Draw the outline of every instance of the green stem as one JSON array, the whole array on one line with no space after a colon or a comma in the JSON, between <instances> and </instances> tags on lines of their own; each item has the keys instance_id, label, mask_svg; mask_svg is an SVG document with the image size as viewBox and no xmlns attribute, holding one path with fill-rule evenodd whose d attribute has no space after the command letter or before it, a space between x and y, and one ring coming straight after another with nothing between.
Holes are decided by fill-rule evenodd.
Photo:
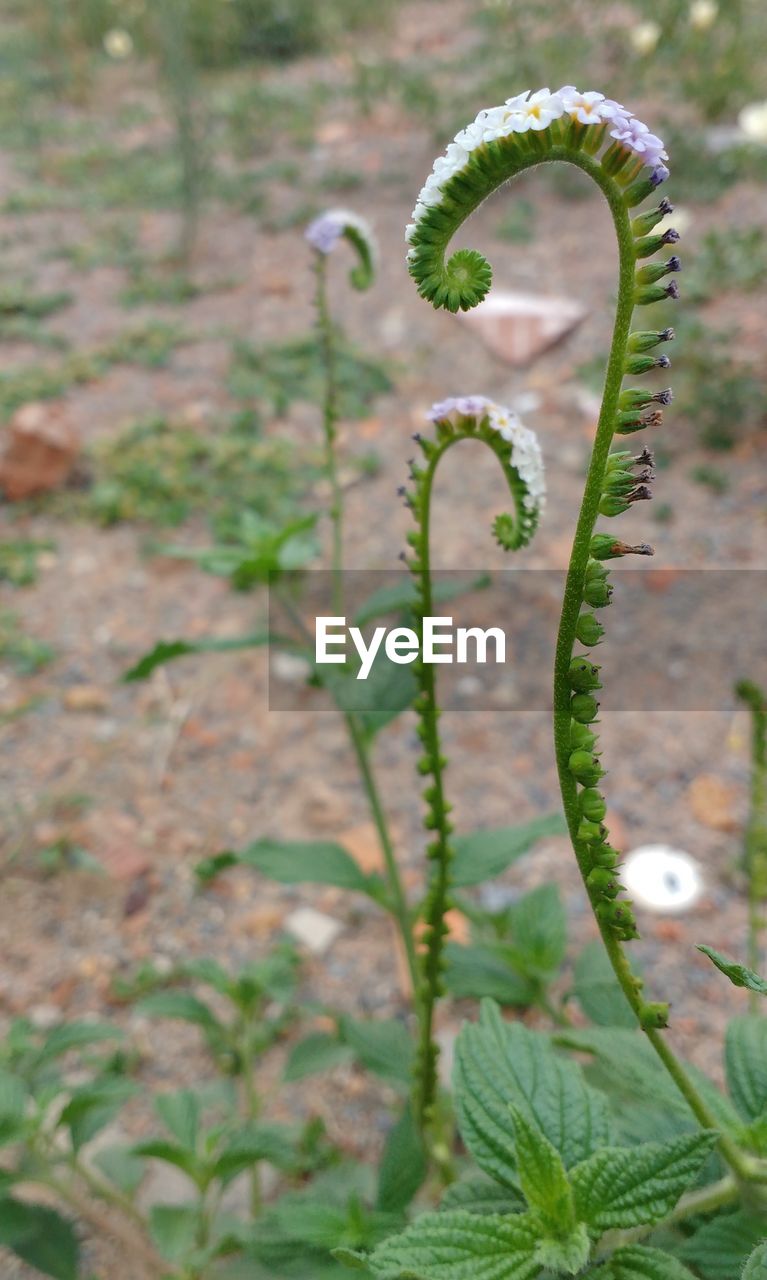
<instances>
[{"instance_id":1,"label":"green stem","mask_svg":"<svg viewBox=\"0 0 767 1280\"><path fill-rule=\"evenodd\" d=\"M748 883L748 965L757 972L761 972L762 954L762 933L764 926L765 898L767 894L767 700L761 690L750 682L744 682L737 688L740 695L748 704L751 717L751 773L750 808L745 846L745 858ZM752 1015L762 1012L762 997L756 992L749 992L749 1005Z\"/></svg>"},{"instance_id":2,"label":"green stem","mask_svg":"<svg viewBox=\"0 0 767 1280\"><path fill-rule=\"evenodd\" d=\"M573 652L591 542L604 483L607 460L613 436L634 302L634 278L636 259L629 213L621 196L608 181L602 180L601 171L592 173L604 192L613 216L619 251L619 276L618 301L597 429L567 574L555 655L554 680L554 738L557 767L564 811L578 865L613 971L641 1026L642 1004L638 985L618 937L596 912L597 896L586 883L590 868L588 849L577 837L580 820L576 780L569 768L572 691L568 672ZM648 1039L701 1125L719 1131L720 1126L665 1040L655 1029L644 1027ZM748 1177L748 1161L730 1137L720 1130L719 1147L723 1157L739 1177Z\"/></svg>"},{"instance_id":3,"label":"green stem","mask_svg":"<svg viewBox=\"0 0 767 1280\"><path fill-rule=\"evenodd\" d=\"M255 1083L254 1058L252 1040L252 1031L247 1018L243 1016L242 1034L240 1044L240 1053L242 1065L243 1109L246 1121L250 1123L256 1120L260 1111L260 1102ZM253 1218L259 1217L262 1206L260 1178L260 1163L258 1160L250 1170L250 1210Z\"/></svg>"},{"instance_id":4,"label":"green stem","mask_svg":"<svg viewBox=\"0 0 767 1280\"><path fill-rule=\"evenodd\" d=\"M330 317L327 295L326 256L321 253L315 253L317 323L325 374L325 389L323 405L323 422L325 449L325 469L331 492L329 512L332 529L332 543L331 560L333 583L333 607L336 615L343 616L343 494L339 478L336 451L338 408L337 366L333 325Z\"/></svg>"},{"instance_id":5,"label":"green stem","mask_svg":"<svg viewBox=\"0 0 767 1280\"><path fill-rule=\"evenodd\" d=\"M365 793L377 832L386 867L390 911L398 926L403 945L409 975L414 993L418 991L418 967L413 929L413 924L386 817L374 774L368 744L357 719L352 714L345 714L344 719L355 753Z\"/></svg>"}]
</instances>

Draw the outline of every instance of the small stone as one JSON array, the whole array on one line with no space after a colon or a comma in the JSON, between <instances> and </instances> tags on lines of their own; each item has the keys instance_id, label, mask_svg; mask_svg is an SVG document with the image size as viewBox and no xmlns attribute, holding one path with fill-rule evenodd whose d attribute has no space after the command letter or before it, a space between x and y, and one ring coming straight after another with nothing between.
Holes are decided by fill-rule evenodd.
<instances>
[{"instance_id":1,"label":"small stone","mask_svg":"<svg viewBox=\"0 0 767 1280\"><path fill-rule=\"evenodd\" d=\"M76 685L65 691L62 700L64 708L69 711L80 712L102 712L108 707L108 700L106 692L98 686L85 684Z\"/></svg>"},{"instance_id":2,"label":"small stone","mask_svg":"<svg viewBox=\"0 0 767 1280\"><path fill-rule=\"evenodd\" d=\"M329 949L342 931L343 927L340 922L312 908L297 908L287 916L284 922L285 928L295 939L315 955L322 955Z\"/></svg>"},{"instance_id":3,"label":"small stone","mask_svg":"<svg viewBox=\"0 0 767 1280\"><path fill-rule=\"evenodd\" d=\"M732 832L737 830L739 825L735 812L737 793L735 788L714 775L701 774L691 783L688 794L692 811L696 819L705 826L723 832Z\"/></svg>"},{"instance_id":4,"label":"small stone","mask_svg":"<svg viewBox=\"0 0 767 1280\"><path fill-rule=\"evenodd\" d=\"M74 426L65 419L62 407L51 403L32 402L20 407L11 419L7 431L7 442L0 463L0 487L9 501L18 501L34 494L50 491L60 486L70 473L80 450L79 434Z\"/></svg>"},{"instance_id":5,"label":"small stone","mask_svg":"<svg viewBox=\"0 0 767 1280\"><path fill-rule=\"evenodd\" d=\"M316 829L336 831L346 823L349 805L323 782L314 779L307 788L308 793L304 802L304 817Z\"/></svg>"},{"instance_id":6,"label":"small stone","mask_svg":"<svg viewBox=\"0 0 767 1280\"><path fill-rule=\"evenodd\" d=\"M473 329L492 353L505 362L517 367L528 365L559 342L584 320L587 311L580 303L572 299L491 289L484 300L469 312L458 312L458 319Z\"/></svg>"}]
</instances>

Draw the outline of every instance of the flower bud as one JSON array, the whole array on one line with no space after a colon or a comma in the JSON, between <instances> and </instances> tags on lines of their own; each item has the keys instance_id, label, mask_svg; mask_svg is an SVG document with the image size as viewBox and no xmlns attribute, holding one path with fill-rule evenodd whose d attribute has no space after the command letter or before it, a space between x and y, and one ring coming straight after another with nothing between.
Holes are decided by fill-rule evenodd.
<instances>
[{"instance_id":1,"label":"flower bud","mask_svg":"<svg viewBox=\"0 0 767 1280\"><path fill-rule=\"evenodd\" d=\"M586 725L572 721L570 727L570 744L572 750L584 750L592 753L596 745L597 739L596 734Z\"/></svg>"},{"instance_id":2,"label":"flower bud","mask_svg":"<svg viewBox=\"0 0 767 1280\"><path fill-rule=\"evenodd\" d=\"M597 867L588 874L586 883L590 889L608 898L614 898L619 893L621 888L616 874L607 868Z\"/></svg>"},{"instance_id":3,"label":"flower bud","mask_svg":"<svg viewBox=\"0 0 767 1280\"><path fill-rule=\"evenodd\" d=\"M607 833L605 828L599 824L583 817L578 828L577 835L577 839L587 844L598 843L602 841Z\"/></svg>"},{"instance_id":4,"label":"flower bud","mask_svg":"<svg viewBox=\"0 0 767 1280\"><path fill-rule=\"evenodd\" d=\"M662 342L672 340L675 336L673 329L668 328L660 332L644 331L636 331L630 334L627 346L630 352L643 352L651 349Z\"/></svg>"},{"instance_id":5,"label":"flower bud","mask_svg":"<svg viewBox=\"0 0 767 1280\"><path fill-rule=\"evenodd\" d=\"M638 238L648 235L662 219L673 212L673 206L669 200L664 197L656 208L641 214L632 220L631 229L634 236Z\"/></svg>"},{"instance_id":6,"label":"flower bud","mask_svg":"<svg viewBox=\"0 0 767 1280\"><path fill-rule=\"evenodd\" d=\"M629 545L615 539L610 534L597 534L592 537L590 547L590 554L596 558L603 560L622 557L628 554L653 555L653 550L648 544Z\"/></svg>"},{"instance_id":7,"label":"flower bud","mask_svg":"<svg viewBox=\"0 0 767 1280\"><path fill-rule=\"evenodd\" d=\"M581 644L592 647L598 644L604 634L604 628L592 613L584 613L579 616L576 626L576 637Z\"/></svg>"},{"instance_id":8,"label":"flower bud","mask_svg":"<svg viewBox=\"0 0 767 1280\"><path fill-rule=\"evenodd\" d=\"M600 501L598 509L600 514L607 517L615 517L623 513L629 509L630 504L624 499L616 495L604 495Z\"/></svg>"},{"instance_id":9,"label":"flower bud","mask_svg":"<svg viewBox=\"0 0 767 1280\"><path fill-rule=\"evenodd\" d=\"M630 940L639 936L630 903L626 901L604 901L597 904L596 911L598 918L616 932L624 940Z\"/></svg>"},{"instance_id":10,"label":"flower bud","mask_svg":"<svg viewBox=\"0 0 767 1280\"><path fill-rule=\"evenodd\" d=\"M679 299L679 287L675 280L666 285L656 284L638 285L634 293L634 304L639 305L650 305L668 298Z\"/></svg>"},{"instance_id":11,"label":"flower bud","mask_svg":"<svg viewBox=\"0 0 767 1280\"><path fill-rule=\"evenodd\" d=\"M590 690L602 688L598 676L599 667L592 663L584 655L571 659L568 671L568 679L571 687L578 692L586 692Z\"/></svg>"},{"instance_id":12,"label":"flower bud","mask_svg":"<svg viewBox=\"0 0 767 1280\"><path fill-rule=\"evenodd\" d=\"M599 704L592 695L586 692L578 692L571 698L570 709L572 718L578 722L584 724L592 723L596 718L599 708Z\"/></svg>"},{"instance_id":13,"label":"flower bud","mask_svg":"<svg viewBox=\"0 0 767 1280\"><path fill-rule=\"evenodd\" d=\"M599 791L594 788L587 788L580 794L579 803L581 814L592 822L601 822L606 813L606 803Z\"/></svg>"},{"instance_id":14,"label":"flower bud","mask_svg":"<svg viewBox=\"0 0 767 1280\"><path fill-rule=\"evenodd\" d=\"M597 757L589 751L578 749L571 754L568 761L568 767L577 781L587 786L594 786L604 774Z\"/></svg>"},{"instance_id":15,"label":"flower bud","mask_svg":"<svg viewBox=\"0 0 767 1280\"><path fill-rule=\"evenodd\" d=\"M609 573L607 567L596 559L589 559L585 572L585 581L593 581L606 579Z\"/></svg>"},{"instance_id":16,"label":"flower bud","mask_svg":"<svg viewBox=\"0 0 767 1280\"><path fill-rule=\"evenodd\" d=\"M584 584L583 598L585 603L594 608L602 608L609 605L613 592L613 588L604 580L594 579Z\"/></svg>"},{"instance_id":17,"label":"flower bud","mask_svg":"<svg viewBox=\"0 0 767 1280\"><path fill-rule=\"evenodd\" d=\"M644 1030L657 1029L663 1029L668 1026L670 1009L668 1003L656 1002L652 1003L643 1003L640 1010L640 1024Z\"/></svg>"},{"instance_id":18,"label":"flower bud","mask_svg":"<svg viewBox=\"0 0 767 1280\"><path fill-rule=\"evenodd\" d=\"M591 859L594 866L605 867L610 868L615 867L620 857L620 853L608 844L603 843L596 846L592 846L590 853Z\"/></svg>"}]
</instances>

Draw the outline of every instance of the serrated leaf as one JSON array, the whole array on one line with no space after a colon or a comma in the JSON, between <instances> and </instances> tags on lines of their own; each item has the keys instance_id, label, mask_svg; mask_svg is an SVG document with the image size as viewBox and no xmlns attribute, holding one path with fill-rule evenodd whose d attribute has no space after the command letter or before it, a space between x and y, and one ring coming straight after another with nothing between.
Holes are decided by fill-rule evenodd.
<instances>
[{"instance_id":1,"label":"serrated leaf","mask_svg":"<svg viewBox=\"0 0 767 1280\"><path fill-rule=\"evenodd\" d=\"M518 974L504 957L499 946L492 944L464 945L449 942L445 949L446 968L445 981L447 989L454 997L480 999L487 997L492 998L502 1005L525 1008L532 1004L536 993L534 985L528 978Z\"/></svg>"},{"instance_id":2,"label":"serrated leaf","mask_svg":"<svg viewBox=\"0 0 767 1280\"><path fill-rule=\"evenodd\" d=\"M439 1205L439 1210L461 1209L474 1213L483 1214L494 1213L498 1214L517 1213L524 1209L525 1205L524 1199L520 1193L509 1187L503 1186L481 1175L475 1175L451 1184L446 1190Z\"/></svg>"},{"instance_id":3,"label":"serrated leaf","mask_svg":"<svg viewBox=\"0 0 767 1280\"><path fill-rule=\"evenodd\" d=\"M27 1096L27 1089L25 1083L17 1076L6 1070L0 1068L0 1144L6 1143L14 1139L23 1126Z\"/></svg>"},{"instance_id":4,"label":"serrated leaf","mask_svg":"<svg viewBox=\"0 0 767 1280\"><path fill-rule=\"evenodd\" d=\"M504 1185L518 1187L509 1106L511 1102L536 1123L562 1157L567 1168L583 1160L610 1139L607 1100L586 1084L579 1065L557 1056L547 1039L516 1023L504 1022L496 1005L483 1000L479 1024L464 1024L457 1041L454 1074L454 1088L459 1126L464 1140L481 1169Z\"/></svg>"},{"instance_id":5,"label":"serrated leaf","mask_svg":"<svg viewBox=\"0 0 767 1280\"><path fill-rule=\"evenodd\" d=\"M749 1257L744 1268L742 1275L742 1280L767 1280L767 1242L759 1245Z\"/></svg>"},{"instance_id":6,"label":"serrated leaf","mask_svg":"<svg viewBox=\"0 0 767 1280\"><path fill-rule=\"evenodd\" d=\"M478 1280L531 1280L539 1275L540 1267L534 1256L537 1239L536 1229L527 1216L478 1215L459 1210L426 1214L419 1218L399 1236L392 1237L376 1248L368 1260L368 1265L373 1274L387 1280L403 1277L415 1277L419 1280Z\"/></svg>"},{"instance_id":7,"label":"serrated leaf","mask_svg":"<svg viewBox=\"0 0 767 1280\"><path fill-rule=\"evenodd\" d=\"M214 1175L225 1184L245 1170L263 1160L280 1168L293 1166L292 1133L287 1126L276 1124L261 1124L255 1123L246 1126L235 1133L219 1156L213 1168Z\"/></svg>"},{"instance_id":8,"label":"serrated leaf","mask_svg":"<svg viewBox=\"0 0 767 1280\"><path fill-rule=\"evenodd\" d=\"M94 1153L90 1158L92 1162L106 1177L111 1182L127 1195L131 1195L136 1191L142 1180L145 1168L143 1161L135 1153L132 1149L126 1146L116 1145L102 1148Z\"/></svg>"},{"instance_id":9,"label":"serrated leaf","mask_svg":"<svg viewBox=\"0 0 767 1280\"><path fill-rule=\"evenodd\" d=\"M342 1017L339 1028L343 1040L352 1049L363 1065L376 1074L388 1079L409 1084L414 1051L413 1041L404 1024L394 1019L364 1020Z\"/></svg>"},{"instance_id":10,"label":"serrated leaf","mask_svg":"<svg viewBox=\"0 0 767 1280\"><path fill-rule=\"evenodd\" d=\"M667 1215L695 1178L713 1147L717 1136L715 1132L703 1131L696 1134L685 1135L668 1143L650 1143L634 1148L604 1148L570 1172L577 1218L598 1231L655 1224Z\"/></svg>"},{"instance_id":11,"label":"serrated leaf","mask_svg":"<svg viewBox=\"0 0 767 1280\"><path fill-rule=\"evenodd\" d=\"M585 946L576 959L574 967L574 993L583 1011L590 1020L600 1026L612 1026L632 1029L636 1027L636 1018L616 978L603 944L599 941L594 941Z\"/></svg>"},{"instance_id":12,"label":"serrated leaf","mask_svg":"<svg viewBox=\"0 0 767 1280\"><path fill-rule=\"evenodd\" d=\"M0 1244L9 1248L27 1264L55 1280L77 1280L79 1269L79 1248L75 1232L71 1223L54 1210L42 1205L32 1204L7 1197L0 1200Z\"/></svg>"},{"instance_id":13,"label":"serrated leaf","mask_svg":"<svg viewBox=\"0 0 767 1280\"><path fill-rule=\"evenodd\" d=\"M378 878L367 876L344 848L337 843L318 841L284 841L267 838L262 838L233 855L238 863L255 868L269 878L283 884L298 884L305 883L326 884L345 889L370 894L373 884L378 885Z\"/></svg>"},{"instance_id":14,"label":"serrated leaf","mask_svg":"<svg viewBox=\"0 0 767 1280\"><path fill-rule=\"evenodd\" d=\"M697 949L708 957L714 964L736 987L745 988L758 994L767 995L767 982L751 969L746 966L731 960L707 945L698 944Z\"/></svg>"},{"instance_id":15,"label":"serrated leaf","mask_svg":"<svg viewBox=\"0 0 767 1280\"><path fill-rule=\"evenodd\" d=\"M176 1092L158 1094L154 1100L155 1109L160 1119L169 1131L186 1150L195 1151L199 1126L200 1110L198 1098L192 1090L180 1090Z\"/></svg>"},{"instance_id":16,"label":"serrated leaf","mask_svg":"<svg viewBox=\"0 0 767 1280\"><path fill-rule=\"evenodd\" d=\"M611 1256L607 1267L604 1272L604 1280L695 1280L691 1271L675 1258L658 1249L639 1245L627 1245L616 1250Z\"/></svg>"},{"instance_id":17,"label":"serrated leaf","mask_svg":"<svg viewBox=\"0 0 767 1280\"><path fill-rule=\"evenodd\" d=\"M732 1280L739 1275L751 1251L763 1239L765 1228L764 1219L739 1211L721 1214L698 1229L693 1236L679 1245L678 1252L682 1259L691 1264L705 1280Z\"/></svg>"},{"instance_id":18,"label":"serrated leaf","mask_svg":"<svg viewBox=\"0 0 767 1280\"><path fill-rule=\"evenodd\" d=\"M523 1194L530 1209L537 1211L547 1228L558 1233L569 1231L574 1225L573 1200L566 1171L560 1155L535 1123L529 1120L517 1107L510 1106L514 1132L517 1174Z\"/></svg>"},{"instance_id":19,"label":"serrated leaf","mask_svg":"<svg viewBox=\"0 0 767 1280\"><path fill-rule=\"evenodd\" d=\"M79 1022L70 1022L59 1026L50 1031L36 1055L38 1065L45 1064L76 1048L82 1048L106 1041L123 1039L123 1033L119 1028L103 1023Z\"/></svg>"},{"instance_id":20,"label":"serrated leaf","mask_svg":"<svg viewBox=\"0 0 767 1280\"><path fill-rule=\"evenodd\" d=\"M465 887L478 884L501 874L512 863L531 849L538 840L549 836L565 834L567 829L561 813L552 813L518 825L477 831L454 837L454 859L451 870L452 881L455 887Z\"/></svg>"},{"instance_id":21,"label":"serrated leaf","mask_svg":"<svg viewBox=\"0 0 767 1280\"><path fill-rule=\"evenodd\" d=\"M411 1107L407 1106L398 1121L392 1127L387 1137L379 1166L378 1185L376 1207L384 1212L395 1212L403 1210L408 1206L425 1179L428 1166L423 1141L414 1120Z\"/></svg>"},{"instance_id":22,"label":"serrated leaf","mask_svg":"<svg viewBox=\"0 0 767 1280\"><path fill-rule=\"evenodd\" d=\"M151 1236L161 1255L170 1262L180 1262L195 1248L199 1223L199 1215L196 1208L182 1205L156 1205L151 1208L149 1216L149 1227Z\"/></svg>"},{"instance_id":23,"label":"serrated leaf","mask_svg":"<svg viewBox=\"0 0 767 1280\"><path fill-rule=\"evenodd\" d=\"M296 1044L290 1052L283 1074L283 1081L294 1082L320 1072L329 1070L343 1062L347 1062L352 1056L352 1050L336 1036L321 1032L316 1032L307 1036Z\"/></svg>"},{"instance_id":24,"label":"serrated leaf","mask_svg":"<svg viewBox=\"0 0 767 1280\"><path fill-rule=\"evenodd\" d=\"M557 885L547 884L533 890L512 906L509 914L511 926L512 945L522 969L536 977L548 976L557 970L564 960L567 942L567 925L565 913Z\"/></svg>"},{"instance_id":25,"label":"serrated leaf","mask_svg":"<svg viewBox=\"0 0 767 1280\"><path fill-rule=\"evenodd\" d=\"M200 1172L198 1163L193 1153L178 1144L159 1138L147 1140L134 1145L130 1150L132 1155L148 1159L155 1159L172 1165L178 1168L192 1180L196 1182Z\"/></svg>"},{"instance_id":26,"label":"serrated leaf","mask_svg":"<svg viewBox=\"0 0 767 1280\"><path fill-rule=\"evenodd\" d=\"M726 1035L725 1060L728 1089L741 1115L748 1121L756 1120L767 1108L767 1019L757 1015L746 1015L733 1019L728 1025Z\"/></svg>"}]
</instances>

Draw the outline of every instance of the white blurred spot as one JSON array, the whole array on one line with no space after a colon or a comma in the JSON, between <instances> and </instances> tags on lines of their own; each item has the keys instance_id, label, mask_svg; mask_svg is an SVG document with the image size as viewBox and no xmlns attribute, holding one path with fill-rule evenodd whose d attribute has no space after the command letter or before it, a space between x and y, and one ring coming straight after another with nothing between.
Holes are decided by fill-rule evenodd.
<instances>
[{"instance_id":1,"label":"white blurred spot","mask_svg":"<svg viewBox=\"0 0 767 1280\"><path fill-rule=\"evenodd\" d=\"M663 845L642 846L630 853L621 865L621 877L631 897L641 906L657 912L683 912L689 910L697 901L703 890L703 881L697 862L686 853Z\"/></svg>"}]
</instances>

